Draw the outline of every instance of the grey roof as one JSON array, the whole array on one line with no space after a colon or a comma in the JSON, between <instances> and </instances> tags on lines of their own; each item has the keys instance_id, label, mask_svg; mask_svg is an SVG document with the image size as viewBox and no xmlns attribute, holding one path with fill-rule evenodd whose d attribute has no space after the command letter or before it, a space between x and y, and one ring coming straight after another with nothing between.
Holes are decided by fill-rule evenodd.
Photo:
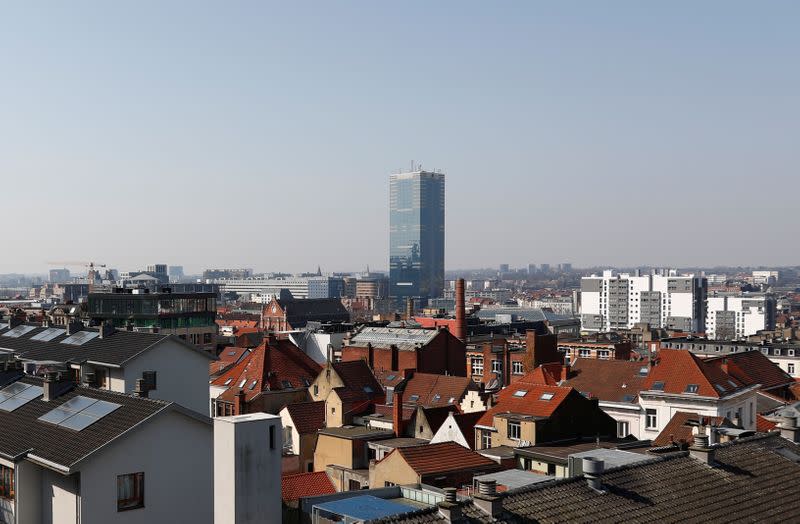
<instances>
[{"instance_id":1,"label":"grey roof","mask_svg":"<svg viewBox=\"0 0 800 524\"><path fill-rule=\"evenodd\" d=\"M343 438L352 439L358 439L373 438L378 439L385 438L389 438L393 436L394 432L389 430L368 428L364 426L344 426L340 427L335 427L323 428L319 430L319 435L326 435Z\"/></svg>"},{"instance_id":2,"label":"grey roof","mask_svg":"<svg viewBox=\"0 0 800 524\"><path fill-rule=\"evenodd\" d=\"M349 345L361 347L365 346L369 343L375 347L388 347L394 345L401 349L413 349L419 345L425 345L429 343L438 335L439 331L435 329L419 329L399 328L377 327L364 327L360 331L350 338Z\"/></svg>"},{"instance_id":3,"label":"grey roof","mask_svg":"<svg viewBox=\"0 0 800 524\"><path fill-rule=\"evenodd\" d=\"M517 469L510 469L473 477L475 481L495 480L498 485L505 485L509 490L556 479L555 477L536 473L529 471Z\"/></svg>"},{"instance_id":4,"label":"grey roof","mask_svg":"<svg viewBox=\"0 0 800 524\"><path fill-rule=\"evenodd\" d=\"M582 477L545 482L500 494L503 510L497 518L490 518L471 502L461 504L464 517L456 523L598 522L605 523L697 522L800 522L800 507L796 499L796 487L800 479L800 447L774 433L741 439L715 447L715 464L710 466L690 456L685 452L671 454L648 461L608 470L601 476L604 493L595 492ZM392 517L375 521L386 524L424 524L445 522L435 506L408 515Z\"/></svg>"},{"instance_id":5,"label":"grey roof","mask_svg":"<svg viewBox=\"0 0 800 524\"><path fill-rule=\"evenodd\" d=\"M42 460L69 469L86 457L140 423L167 409L178 409L185 414L189 412L170 402L132 396L100 389L77 386L48 403L39 397L11 412L0 411L0 455L11 461L26 456L31 460ZM79 432L60 426L36 420L41 416L78 395L122 405L122 406ZM20 382L39 386L43 386L43 379L25 375Z\"/></svg>"},{"instance_id":6,"label":"grey roof","mask_svg":"<svg viewBox=\"0 0 800 524\"><path fill-rule=\"evenodd\" d=\"M513 315L520 319L528 321L548 321L567 320L570 318L550 311L538 308L518 307L501 307L495 308L491 307L478 310L475 315L482 320L495 320L497 315Z\"/></svg>"},{"instance_id":7,"label":"grey roof","mask_svg":"<svg viewBox=\"0 0 800 524\"><path fill-rule=\"evenodd\" d=\"M13 353L23 360L49 362L96 362L112 366L120 366L146 350L170 338L192 350L204 355L213 361L215 357L171 335L117 330L103 338L97 336L81 345L62 344L62 341L68 338L65 331L49 341L33 340L37 335L49 328L35 325L33 330L17 338L1 336L8 330L0 329L0 353L7 352ZM99 332L94 328L82 328L88 332Z\"/></svg>"}]
</instances>

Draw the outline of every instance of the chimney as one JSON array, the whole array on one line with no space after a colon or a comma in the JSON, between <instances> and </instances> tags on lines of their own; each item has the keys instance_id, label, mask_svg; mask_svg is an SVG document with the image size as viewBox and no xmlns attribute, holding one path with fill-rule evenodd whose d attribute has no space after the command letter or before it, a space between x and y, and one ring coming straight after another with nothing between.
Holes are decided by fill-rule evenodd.
<instances>
[{"instance_id":1,"label":"chimney","mask_svg":"<svg viewBox=\"0 0 800 524\"><path fill-rule=\"evenodd\" d=\"M797 417L785 416L781 417L781 421L776 428L780 431L781 436L794 443L800 442L800 432L797 426Z\"/></svg>"},{"instance_id":2,"label":"chimney","mask_svg":"<svg viewBox=\"0 0 800 524\"><path fill-rule=\"evenodd\" d=\"M448 522L458 521L461 517L462 514L461 509L457 502L457 489L452 487L448 487L443 489L445 496L445 498L443 502L438 503L438 508L440 516L444 518Z\"/></svg>"},{"instance_id":3,"label":"chimney","mask_svg":"<svg viewBox=\"0 0 800 524\"><path fill-rule=\"evenodd\" d=\"M9 319L9 329L13 328L24 323L23 320L16 315L14 314L10 314Z\"/></svg>"},{"instance_id":4,"label":"chimney","mask_svg":"<svg viewBox=\"0 0 800 524\"><path fill-rule=\"evenodd\" d=\"M42 400L47 401L53 400L72 388L72 384L68 381L63 380L63 376L58 371L48 371L45 375L43 386L43 396Z\"/></svg>"},{"instance_id":5,"label":"chimney","mask_svg":"<svg viewBox=\"0 0 800 524\"><path fill-rule=\"evenodd\" d=\"M478 480L478 493L473 498L473 502L483 513L492 517L498 517L502 511L502 499L496 495L496 480Z\"/></svg>"},{"instance_id":6,"label":"chimney","mask_svg":"<svg viewBox=\"0 0 800 524\"><path fill-rule=\"evenodd\" d=\"M84 374L83 375L83 384L88 387L97 387L96 373L94 372L88 372Z\"/></svg>"},{"instance_id":7,"label":"chimney","mask_svg":"<svg viewBox=\"0 0 800 524\"><path fill-rule=\"evenodd\" d=\"M76 333L82 330L84 326L81 321L75 320L69 320L66 326L66 335L68 336Z\"/></svg>"},{"instance_id":8,"label":"chimney","mask_svg":"<svg viewBox=\"0 0 800 524\"><path fill-rule=\"evenodd\" d=\"M561 381L565 381L569 379L570 372L571 368L570 364L566 363L561 367L561 375L560 379Z\"/></svg>"},{"instance_id":9,"label":"chimney","mask_svg":"<svg viewBox=\"0 0 800 524\"><path fill-rule=\"evenodd\" d=\"M368 365L370 369L374 369L374 349L371 343L369 341L367 344L368 361Z\"/></svg>"},{"instance_id":10,"label":"chimney","mask_svg":"<svg viewBox=\"0 0 800 524\"><path fill-rule=\"evenodd\" d=\"M709 436L705 434L695 434L693 440L693 444L689 448L690 456L691 456L705 464L709 465L713 465L714 461L714 448L709 447Z\"/></svg>"},{"instance_id":11,"label":"chimney","mask_svg":"<svg viewBox=\"0 0 800 524\"><path fill-rule=\"evenodd\" d=\"M602 482L601 476L604 471L604 460L591 457L586 457L582 459L582 468L584 476L585 477L590 488L596 492L601 493L605 493Z\"/></svg>"},{"instance_id":12,"label":"chimney","mask_svg":"<svg viewBox=\"0 0 800 524\"><path fill-rule=\"evenodd\" d=\"M246 395L244 390L240 389L235 395L234 408L234 413L237 415L245 414L246 409L245 400Z\"/></svg>"},{"instance_id":13,"label":"chimney","mask_svg":"<svg viewBox=\"0 0 800 524\"><path fill-rule=\"evenodd\" d=\"M141 378L136 379L134 392L135 396L143 398L148 398L148 390L145 384L145 380Z\"/></svg>"},{"instance_id":14,"label":"chimney","mask_svg":"<svg viewBox=\"0 0 800 524\"><path fill-rule=\"evenodd\" d=\"M126 331L132 332L134 327L132 321L128 320L129 321L126 321L125 327Z\"/></svg>"},{"instance_id":15,"label":"chimney","mask_svg":"<svg viewBox=\"0 0 800 524\"><path fill-rule=\"evenodd\" d=\"M414 310L414 301L413 297L407 297L406 300L406 320L410 320L413 318Z\"/></svg>"},{"instance_id":16,"label":"chimney","mask_svg":"<svg viewBox=\"0 0 800 524\"><path fill-rule=\"evenodd\" d=\"M456 282L455 312L456 316L455 331L455 336L463 342L466 342L465 306L465 284L463 278L459 278Z\"/></svg>"},{"instance_id":17,"label":"chimney","mask_svg":"<svg viewBox=\"0 0 800 524\"><path fill-rule=\"evenodd\" d=\"M104 321L99 327L99 338L102 339L106 338L115 332L115 328L110 321Z\"/></svg>"},{"instance_id":18,"label":"chimney","mask_svg":"<svg viewBox=\"0 0 800 524\"><path fill-rule=\"evenodd\" d=\"M396 437L403 437L404 422L402 417L403 395L406 385L406 380L404 380L395 386L393 393L393 402L392 406L393 420L393 427Z\"/></svg>"}]
</instances>

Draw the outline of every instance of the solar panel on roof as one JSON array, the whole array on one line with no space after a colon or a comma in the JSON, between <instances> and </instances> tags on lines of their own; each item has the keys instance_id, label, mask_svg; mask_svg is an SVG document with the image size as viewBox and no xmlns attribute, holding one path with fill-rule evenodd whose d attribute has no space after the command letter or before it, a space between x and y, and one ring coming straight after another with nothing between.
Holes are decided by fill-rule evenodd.
<instances>
[{"instance_id":1,"label":"solar panel on roof","mask_svg":"<svg viewBox=\"0 0 800 524\"><path fill-rule=\"evenodd\" d=\"M117 409L122 405L114 403L81 396L76 396L71 399L60 406L41 416L38 420L54 424L74 430L79 431L96 422Z\"/></svg>"},{"instance_id":2,"label":"solar panel on roof","mask_svg":"<svg viewBox=\"0 0 800 524\"><path fill-rule=\"evenodd\" d=\"M60 335L65 334L66 331L64 329L54 328L48 328L44 330L31 337L31 340L35 340L45 342L51 341L52 340Z\"/></svg>"},{"instance_id":3,"label":"solar panel on roof","mask_svg":"<svg viewBox=\"0 0 800 524\"><path fill-rule=\"evenodd\" d=\"M99 336L99 332L93 331L80 331L72 335L61 341L62 344L77 345L82 345L98 336Z\"/></svg>"},{"instance_id":4,"label":"solar panel on roof","mask_svg":"<svg viewBox=\"0 0 800 524\"><path fill-rule=\"evenodd\" d=\"M2 334L3 337L14 338L18 338L31 331L37 328L34 326L26 325L22 324L24 325L19 325Z\"/></svg>"},{"instance_id":5,"label":"solar panel on roof","mask_svg":"<svg viewBox=\"0 0 800 524\"><path fill-rule=\"evenodd\" d=\"M43 387L17 382L0 391L0 410L11 412L24 405L43 394Z\"/></svg>"}]
</instances>

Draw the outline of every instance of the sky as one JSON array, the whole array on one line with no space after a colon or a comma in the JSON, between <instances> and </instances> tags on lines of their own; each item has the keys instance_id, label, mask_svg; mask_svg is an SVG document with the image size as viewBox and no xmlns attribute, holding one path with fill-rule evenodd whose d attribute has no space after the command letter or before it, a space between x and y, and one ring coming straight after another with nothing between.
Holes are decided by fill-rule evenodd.
<instances>
[{"instance_id":1,"label":"sky","mask_svg":"<svg viewBox=\"0 0 800 524\"><path fill-rule=\"evenodd\" d=\"M198 272L207 267L251 267L261 271L338 271L388 267L388 176L415 163L446 172L446 267L450 269L569 262L576 266L800 265L796 212L800 183L800 3L715 1L501 2L308 2L180 1L78 2L5 2L0 5L0 210L4 222L0 272L39 272L55 266L48 262L91 260L128 271L161 262Z\"/></svg>"}]
</instances>

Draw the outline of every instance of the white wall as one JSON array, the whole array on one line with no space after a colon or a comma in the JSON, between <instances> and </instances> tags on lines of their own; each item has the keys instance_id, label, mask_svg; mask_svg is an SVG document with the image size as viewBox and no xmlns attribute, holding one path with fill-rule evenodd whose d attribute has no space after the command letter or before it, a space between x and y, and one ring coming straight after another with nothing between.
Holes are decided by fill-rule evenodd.
<instances>
[{"instance_id":1,"label":"white wall","mask_svg":"<svg viewBox=\"0 0 800 524\"><path fill-rule=\"evenodd\" d=\"M22 461L16 465L16 486L17 502L16 506L17 522L21 523L32 522L41 522L43 517L42 512L43 501L42 498L42 482L43 472L42 468L37 465L27 461Z\"/></svg>"},{"instance_id":2,"label":"white wall","mask_svg":"<svg viewBox=\"0 0 800 524\"><path fill-rule=\"evenodd\" d=\"M209 391L209 359L198 351L194 351L173 340L166 340L125 364L125 393L134 392L136 379L141 378L144 371L153 370L157 372L157 388L149 393L149 397L176 402L203 415L208 414L210 402Z\"/></svg>"},{"instance_id":3,"label":"white wall","mask_svg":"<svg viewBox=\"0 0 800 524\"><path fill-rule=\"evenodd\" d=\"M741 423L744 429L755 429L756 407L756 390L752 390L745 393L722 399L692 398L688 396L680 398L670 398L644 394L640 394L640 403L642 410L640 426L640 439L653 439L661 432L677 411L691 412L706 416L720 416L725 417L729 414L732 421L736 415L737 409L741 408L742 418ZM646 412L648 408L657 409L657 426L654 430L645 428L646 422ZM749 417L752 412L752 421Z\"/></svg>"},{"instance_id":4,"label":"white wall","mask_svg":"<svg viewBox=\"0 0 800 524\"><path fill-rule=\"evenodd\" d=\"M292 419L287 408L284 408L278 413L281 418L281 423L283 428L292 427L291 438L292 453L296 455L300 455L300 436L295 424L297 424Z\"/></svg>"},{"instance_id":5,"label":"white wall","mask_svg":"<svg viewBox=\"0 0 800 524\"><path fill-rule=\"evenodd\" d=\"M47 524L77 524L78 496L78 481L77 476L66 476L47 469L42 469L41 497L42 505L42 523ZM80 524L88 524L89 520L82 520Z\"/></svg>"},{"instance_id":6,"label":"white wall","mask_svg":"<svg viewBox=\"0 0 800 524\"><path fill-rule=\"evenodd\" d=\"M154 524L164 522L186 522L211 524L213 512L213 434L211 425L175 411L170 410L159 414L149 421L134 429L80 466L81 518L80 524L129 523ZM144 472L144 508L117 512L117 475ZM64 522L59 516L58 523Z\"/></svg>"},{"instance_id":7,"label":"white wall","mask_svg":"<svg viewBox=\"0 0 800 524\"><path fill-rule=\"evenodd\" d=\"M443 442L454 442L470 450L470 444L462 433L453 416L453 412L450 412L447 418L433 436L430 442L431 444ZM474 438L472 434L470 438Z\"/></svg>"}]
</instances>

